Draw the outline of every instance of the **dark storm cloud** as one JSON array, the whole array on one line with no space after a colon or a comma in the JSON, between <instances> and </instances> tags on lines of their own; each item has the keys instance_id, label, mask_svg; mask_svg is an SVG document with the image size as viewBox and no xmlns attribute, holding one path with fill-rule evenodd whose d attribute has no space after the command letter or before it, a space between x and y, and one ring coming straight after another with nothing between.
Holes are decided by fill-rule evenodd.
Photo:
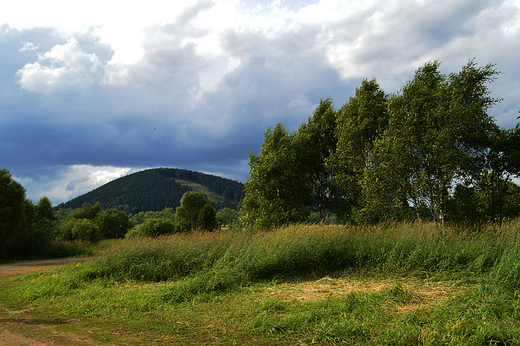
<instances>
[{"instance_id":1,"label":"dark storm cloud","mask_svg":"<svg viewBox=\"0 0 520 346\"><path fill-rule=\"evenodd\" d=\"M311 2L296 1L220 3L210 1L196 2L165 21L146 26L135 59L126 63L116 48L101 37L105 27L96 24L83 31L65 32L53 27L17 29L0 23L0 161L26 188L31 199L47 195L56 203L72 198L122 174L149 167L175 167L202 171L244 181L248 173L248 149L258 154L266 128L282 121L292 131L310 116L321 98L332 96L337 109L346 102L363 78L376 78L387 92L396 92L427 60L440 59L443 72L455 72L474 56L480 65L495 61L504 73L491 88L495 96L504 98L504 102L491 110L500 126L514 127L520 106L518 102L520 69L515 57L520 47L518 7L506 1L473 1L388 1L340 3L331 1ZM233 8L246 19L234 18ZM231 19L219 18L229 13Z\"/></svg>"}]
</instances>

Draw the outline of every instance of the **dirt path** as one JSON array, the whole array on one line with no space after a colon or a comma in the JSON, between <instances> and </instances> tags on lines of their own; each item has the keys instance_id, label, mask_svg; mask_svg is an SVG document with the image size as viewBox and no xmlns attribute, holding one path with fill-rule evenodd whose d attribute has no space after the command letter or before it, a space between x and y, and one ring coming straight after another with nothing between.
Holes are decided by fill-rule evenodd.
<instances>
[{"instance_id":1,"label":"dirt path","mask_svg":"<svg viewBox=\"0 0 520 346\"><path fill-rule=\"evenodd\" d=\"M0 345L7 346L41 346L98 345L89 335L78 335L61 332L59 326L64 323L70 323L69 321L36 319L31 315L30 311L12 311L4 307L0 301ZM86 258L70 258L0 264L0 280L6 278L21 275L28 273L53 269L68 263L90 260L94 257L88 257Z\"/></svg>"},{"instance_id":2,"label":"dirt path","mask_svg":"<svg viewBox=\"0 0 520 346\"><path fill-rule=\"evenodd\" d=\"M80 321L52 318L35 318L30 311L11 311L0 306L0 345L7 346L46 346L50 345L55 346L84 345L94 346L101 345L113 345L110 343L101 343L93 339L89 333L97 333L95 332L84 332L85 327L89 324Z\"/></svg>"},{"instance_id":3,"label":"dirt path","mask_svg":"<svg viewBox=\"0 0 520 346\"><path fill-rule=\"evenodd\" d=\"M67 258L46 260L36 261L20 262L4 264L0 264L0 280L4 278L20 275L28 273L51 269L64 264L81 261L91 260L95 257L86 257L82 258Z\"/></svg>"}]
</instances>

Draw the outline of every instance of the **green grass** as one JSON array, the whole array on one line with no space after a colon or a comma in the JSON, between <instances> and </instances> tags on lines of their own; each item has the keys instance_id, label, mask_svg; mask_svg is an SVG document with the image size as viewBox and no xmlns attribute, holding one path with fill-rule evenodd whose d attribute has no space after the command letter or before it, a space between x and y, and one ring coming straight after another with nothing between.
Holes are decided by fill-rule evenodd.
<instances>
[{"instance_id":1,"label":"green grass","mask_svg":"<svg viewBox=\"0 0 520 346\"><path fill-rule=\"evenodd\" d=\"M94 261L71 265L54 271L36 273L1 281L0 302L12 309L24 309L91 323L98 322L107 326L107 333L118 330L147 344L159 339L175 344L249 344L282 345L305 344L400 345L520 345L520 305L518 297L520 277L519 223L511 223L498 231L486 230L473 234L450 231L444 239L435 225L392 224L369 228L357 227L296 225L269 232L251 233L247 232L197 233L152 239L123 240L107 244L102 256Z\"/></svg>"}]
</instances>

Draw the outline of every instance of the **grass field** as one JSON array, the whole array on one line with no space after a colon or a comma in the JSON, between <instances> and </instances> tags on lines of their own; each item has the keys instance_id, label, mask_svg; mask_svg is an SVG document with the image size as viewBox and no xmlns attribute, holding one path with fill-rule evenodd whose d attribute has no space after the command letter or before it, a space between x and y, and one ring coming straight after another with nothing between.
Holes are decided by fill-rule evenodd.
<instances>
[{"instance_id":1,"label":"grass field","mask_svg":"<svg viewBox=\"0 0 520 346\"><path fill-rule=\"evenodd\" d=\"M520 224L516 222L503 226L501 230L489 229L470 234L459 230L450 230L444 239L436 225L392 224L373 227L316 226L296 225L270 232L252 233L246 231L176 235L162 238L125 240L102 244L102 255L96 260L2 280L0 284L0 299L4 316L14 319L25 311L38 321L47 321L63 333L83 335L88 344L186 345L190 344L291 345L520 345L520 307L518 295L520 284Z\"/></svg>"}]
</instances>

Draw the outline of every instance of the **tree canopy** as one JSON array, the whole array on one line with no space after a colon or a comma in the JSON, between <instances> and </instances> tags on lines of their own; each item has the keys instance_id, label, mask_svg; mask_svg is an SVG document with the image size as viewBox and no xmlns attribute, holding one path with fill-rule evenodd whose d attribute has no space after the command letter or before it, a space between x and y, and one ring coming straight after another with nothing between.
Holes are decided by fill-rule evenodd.
<instances>
[{"instance_id":1,"label":"tree canopy","mask_svg":"<svg viewBox=\"0 0 520 346\"><path fill-rule=\"evenodd\" d=\"M510 179L519 175L520 143L519 126L508 130L499 128L487 110L501 100L490 96L489 84L500 75L493 63L480 67L471 59L458 73L441 74L439 61L429 62L417 70L413 78L397 93L387 96L375 80L364 80L346 104L336 111L330 98L322 99L311 117L292 134L280 123L266 131L260 155L249 154L250 175L245 184L244 214L249 223L265 227L274 227L283 223L303 221L310 212L318 213L321 223L330 212L349 223L372 223L384 220L406 220L433 221L444 226L445 222L462 222L455 209L466 215L465 222L500 221L505 217L517 217L518 186Z\"/></svg>"},{"instance_id":2,"label":"tree canopy","mask_svg":"<svg viewBox=\"0 0 520 346\"><path fill-rule=\"evenodd\" d=\"M37 204L25 198L25 190L21 184L12 179L9 171L5 168L0 170L0 259L5 258L28 257L36 257L42 254L53 239L53 233L56 222L56 218L54 214L50 200L46 197L42 197Z\"/></svg>"}]
</instances>

